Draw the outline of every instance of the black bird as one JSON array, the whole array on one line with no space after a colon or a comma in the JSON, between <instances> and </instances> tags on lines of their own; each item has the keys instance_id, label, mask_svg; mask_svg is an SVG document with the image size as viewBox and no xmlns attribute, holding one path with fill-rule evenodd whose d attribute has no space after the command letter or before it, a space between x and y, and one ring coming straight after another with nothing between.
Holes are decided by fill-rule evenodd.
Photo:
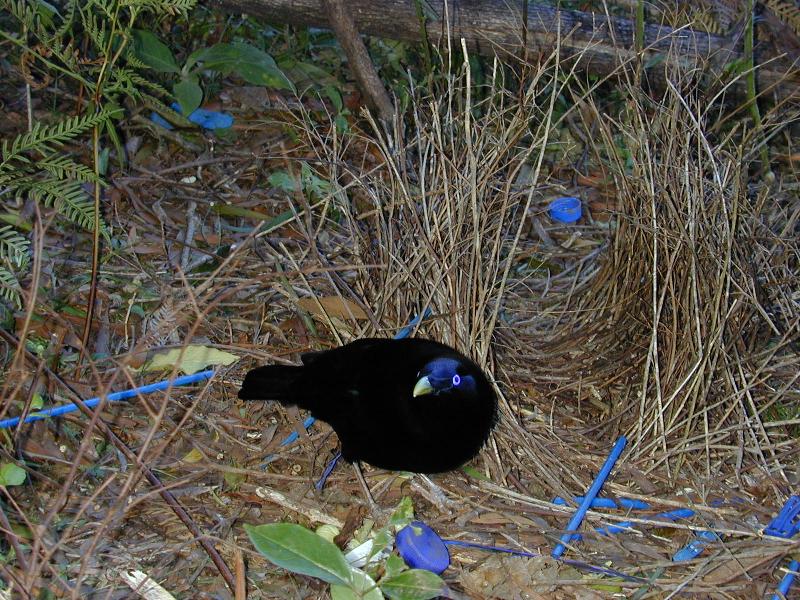
<instances>
[{"instance_id":1,"label":"black bird","mask_svg":"<svg viewBox=\"0 0 800 600\"><path fill-rule=\"evenodd\" d=\"M285 405L294 405L310 411L313 416L330 424L340 438L342 455L348 462L365 461L375 466L391 470L434 473L455 469L475 456L486 441L497 419L497 400L491 385L482 371L472 360L446 345L433 341L415 338L395 340L366 338L335 349L301 355L302 366L264 366L249 371L238 394L241 400L275 400Z\"/></svg>"}]
</instances>

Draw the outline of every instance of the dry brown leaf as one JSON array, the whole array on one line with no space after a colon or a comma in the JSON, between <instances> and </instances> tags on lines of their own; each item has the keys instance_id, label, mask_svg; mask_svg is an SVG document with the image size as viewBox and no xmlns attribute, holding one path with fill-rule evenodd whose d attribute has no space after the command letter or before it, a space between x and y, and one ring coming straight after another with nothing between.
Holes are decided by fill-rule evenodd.
<instances>
[{"instance_id":1,"label":"dry brown leaf","mask_svg":"<svg viewBox=\"0 0 800 600\"><path fill-rule=\"evenodd\" d=\"M297 301L297 305L302 309L317 316L324 316L325 312L330 317L335 317L347 320L354 318L357 320L366 320L368 317L365 311L359 306L350 300L337 296L327 296L316 298L302 298Z\"/></svg>"}]
</instances>

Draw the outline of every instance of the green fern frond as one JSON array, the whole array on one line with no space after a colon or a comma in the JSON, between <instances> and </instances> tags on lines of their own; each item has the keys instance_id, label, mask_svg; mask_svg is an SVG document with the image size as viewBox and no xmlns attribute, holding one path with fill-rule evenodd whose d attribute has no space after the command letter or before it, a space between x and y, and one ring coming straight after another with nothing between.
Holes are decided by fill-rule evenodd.
<instances>
[{"instance_id":1,"label":"green fern frond","mask_svg":"<svg viewBox=\"0 0 800 600\"><path fill-rule=\"evenodd\" d=\"M54 179L72 179L81 182L99 183L100 179L96 175L90 168L85 165L75 162L70 156L54 154L39 160L36 163L36 167L43 170L51 175Z\"/></svg>"},{"instance_id":2,"label":"green fern frond","mask_svg":"<svg viewBox=\"0 0 800 600\"><path fill-rule=\"evenodd\" d=\"M776 15L784 24L788 26L800 37L800 8L793 2L789 0L764 0L764 5Z\"/></svg>"},{"instance_id":3,"label":"green fern frond","mask_svg":"<svg viewBox=\"0 0 800 600\"><path fill-rule=\"evenodd\" d=\"M0 227L0 260L7 261L17 269L24 269L29 264L29 252L30 242L9 225Z\"/></svg>"},{"instance_id":4,"label":"green fern frond","mask_svg":"<svg viewBox=\"0 0 800 600\"><path fill-rule=\"evenodd\" d=\"M113 75L114 82L109 85L109 89L113 87L115 92L121 92L138 100L142 98L143 88L155 93L167 96L171 95L164 87L155 82L148 80L137 72L131 69L117 68Z\"/></svg>"},{"instance_id":5,"label":"green fern frond","mask_svg":"<svg viewBox=\"0 0 800 600\"><path fill-rule=\"evenodd\" d=\"M88 15L82 11L82 18L84 30L89 36L96 48L101 49L105 49L108 45L108 34L106 27L108 21L105 19L99 19L94 10L98 3L88 5Z\"/></svg>"},{"instance_id":6,"label":"green fern frond","mask_svg":"<svg viewBox=\"0 0 800 600\"><path fill-rule=\"evenodd\" d=\"M75 20L76 10L78 2L71 1L66 3L64 9L63 22L59 28L54 33L52 37L53 41L65 39L70 33L73 27Z\"/></svg>"},{"instance_id":7,"label":"green fern frond","mask_svg":"<svg viewBox=\"0 0 800 600\"><path fill-rule=\"evenodd\" d=\"M9 13L22 23L29 32L37 28L37 23L36 12L33 6L28 2L24 0L12 1L14 0L3 2L4 8L10 12Z\"/></svg>"},{"instance_id":8,"label":"green fern frond","mask_svg":"<svg viewBox=\"0 0 800 600\"><path fill-rule=\"evenodd\" d=\"M54 207L58 213L79 226L88 230L93 230L95 225L94 214L94 202L78 182L67 180L45 179L33 183L26 190L34 200L48 206ZM109 237L105 226L101 221L100 226L101 232L104 236Z\"/></svg>"},{"instance_id":9,"label":"green fern frond","mask_svg":"<svg viewBox=\"0 0 800 600\"><path fill-rule=\"evenodd\" d=\"M12 272L0 266L0 298L5 300L16 308L18 309L22 308L21 295L21 287L17 278Z\"/></svg>"},{"instance_id":10,"label":"green fern frond","mask_svg":"<svg viewBox=\"0 0 800 600\"><path fill-rule=\"evenodd\" d=\"M45 154L52 154L56 151L54 146L61 146L68 142L73 140L81 134L94 127L115 116L119 109L110 109L104 108L97 113L69 118L56 124L47 126L37 123L30 132L18 136L11 142L10 147L4 140L2 145L3 151L3 162L7 162L13 158L19 160L21 154L28 152L39 152Z\"/></svg>"},{"instance_id":11,"label":"green fern frond","mask_svg":"<svg viewBox=\"0 0 800 600\"><path fill-rule=\"evenodd\" d=\"M76 185L72 192L65 195L56 201L54 205L60 214L69 220L88 230L93 230L95 225L94 212L94 203L82 189ZM107 241L111 240L104 222L101 220L99 224L100 232Z\"/></svg>"},{"instance_id":12,"label":"green fern frond","mask_svg":"<svg viewBox=\"0 0 800 600\"><path fill-rule=\"evenodd\" d=\"M144 9L148 9L158 15L165 14L173 16L179 15L184 17L188 15L188 12L196 6L198 0L124 0L119 4L126 7Z\"/></svg>"}]
</instances>

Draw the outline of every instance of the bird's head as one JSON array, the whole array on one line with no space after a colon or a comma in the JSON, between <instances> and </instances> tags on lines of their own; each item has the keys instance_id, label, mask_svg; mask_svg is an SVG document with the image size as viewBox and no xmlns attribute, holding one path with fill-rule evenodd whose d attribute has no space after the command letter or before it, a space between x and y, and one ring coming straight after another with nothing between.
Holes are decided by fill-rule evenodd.
<instances>
[{"instance_id":1,"label":"bird's head","mask_svg":"<svg viewBox=\"0 0 800 600\"><path fill-rule=\"evenodd\" d=\"M477 392L476 378L471 367L454 358L437 358L424 365L417 375L417 381L413 390L413 397L428 395L438 395L444 393L454 393L468 394Z\"/></svg>"}]
</instances>

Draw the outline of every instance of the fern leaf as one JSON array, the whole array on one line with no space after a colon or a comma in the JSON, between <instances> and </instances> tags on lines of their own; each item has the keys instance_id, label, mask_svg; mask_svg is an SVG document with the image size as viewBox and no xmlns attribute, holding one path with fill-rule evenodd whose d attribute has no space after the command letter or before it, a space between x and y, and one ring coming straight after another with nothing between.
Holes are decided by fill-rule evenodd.
<instances>
[{"instance_id":1,"label":"fern leaf","mask_svg":"<svg viewBox=\"0 0 800 600\"><path fill-rule=\"evenodd\" d=\"M0 266L0 298L5 299L8 303L12 305L17 309L22 309L21 294L21 287L15 275L10 271Z\"/></svg>"},{"instance_id":2,"label":"fern leaf","mask_svg":"<svg viewBox=\"0 0 800 600\"><path fill-rule=\"evenodd\" d=\"M99 179L91 169L85 165L76 162L69 156L55 154L37 161L36 166L50 174L54 179L72 179L81 182L99 183Z\"/></svg>"},{"instance_id":3,"label":"fern leaf","mask_svg":"<svg viewBox=\"0 0 800 600\"><path fill-rule=\"evenodd\" d=\"M35 151L47 154L55 153L55 146L61 146L70 141L74 140L78 135L116 115L119 109L111 109L105 108L91 115L78 116L66 119L56 124L47 126L37 123L30 132L17 136L8 147L4 144L4 163L14 158L19 158L22 153Z\"/></svg>"},{"instance_id":4,"label":"fern leaf","mask_svg":"<svg viewBox=\"0 0 800 600\"><path fill-rule=\"evenodd\" d=\"M779 18L779 20L789 27L800 37L800 8L793 2L789 0L764 0L763 4Z\"/></svg>"},{"instance_id":5,"label":"fern leaf","mask_svg":"<svg viewBox=\"0 0 800 600\"><path fill-rule=\"evenodd\" d=\"M7 261L17 269L24 269L29 264L29 252L30 242L9 225L0 227L0 260Z\"/></svg>"},{"instance_id":6,"label":"fern leaf","mask_svg":"<svg viewBox=\"0 0 800 600\"><path fill-rule=\"evenodd\" d=\"M119 5L128 7L145 8L150 10L158 15L164 14L186 16L188 16L189 11L197 5L197 0L123 0Z\"/></svg>"}]
</instances>

